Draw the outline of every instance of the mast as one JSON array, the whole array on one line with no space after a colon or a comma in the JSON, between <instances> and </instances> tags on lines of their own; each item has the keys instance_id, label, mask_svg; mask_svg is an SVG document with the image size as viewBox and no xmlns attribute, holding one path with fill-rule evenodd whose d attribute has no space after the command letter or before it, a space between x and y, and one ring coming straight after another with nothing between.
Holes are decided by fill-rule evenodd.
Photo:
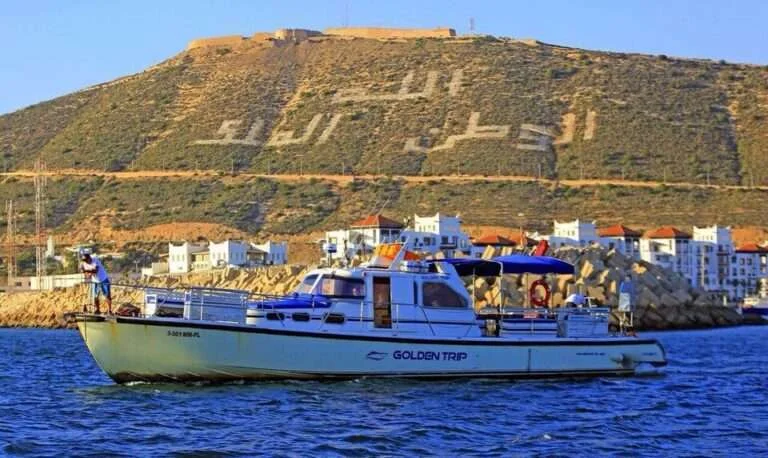
<instances>
[{"instance_id":1,"label":"mast","mask_svg":"<svg viewBox=\"0 0 768 458\"><path fill-rule=\"evenodd\" d=\"M7 200L6 204L7 220L6 218L7 232L6 236L7 250L7 256L6 260L7 270L7 287L10 291L16 276L16 264L15 241L15 216L13 204L13 200Z\"/></svg>"},{"instance_id":2,"label":"mast","mask_svg":"<svg viewBox=\"0 0 768 458\"><path fill-rule=\"evenodd\" d=\"M45 256L46 244L45 195L46 178L44 174L45 170L45 163L38 159L35 164L35 175L34 179L35 191L35 215L36 229L35 242L36 264L36 273L38 285L42 290L42 278L46 273L46 260Z\"/></svg>"}]
</instances>

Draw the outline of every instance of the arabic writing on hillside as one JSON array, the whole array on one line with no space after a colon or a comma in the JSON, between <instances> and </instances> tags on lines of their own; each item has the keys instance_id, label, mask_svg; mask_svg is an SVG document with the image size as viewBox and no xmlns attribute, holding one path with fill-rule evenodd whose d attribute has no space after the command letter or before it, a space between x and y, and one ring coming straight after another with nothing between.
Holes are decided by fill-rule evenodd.
<instances>
[{"instance_id":1,"label":"arabic writing on hillside","mask_svg":"<svg viewBox=\"0 0 768 458\"><path fill-rule=\"evenodd\" d=\"M216 132L218 138L193 141L193 145L238 145L278 147L305 144L320 145L328 141L345 116L351 114L344 112L321 114L315 114L300 134L295 130L282 131L275 129L268 138L264 138L265 121L259 117L251 124L247 132L243 132L243 120L225 120ZM505 140L510 134L513 125L480 125L481 112L471 111L464 133L451 134L438 127L429 128L429 134L434 136L445 135L443 143L432 146L430 138L423 135L408 138L405 142L404 152L425 153L449 150L455 147L457 143L469 140ZM422 88L416 91L411 90L416 72L410 71L402 78L398 91L391 93L370 94L363 88L346 88L338 90L331 99L331 104L373 102L399 102L432 97L436 92L439 75L438 71L428 71ZM551 152L554 146L568 144L574 140L576 129L576 113L566 113L561 120L561 131L560 136L553 127L527 123L521 123L514 148L522 151ZM452 71L450 80L445 86L450 97L458 96L463 86L464 76L462 69ZM586 113L585 125L582 140L587 141L592 140L595 136L597 112L589 109ZM313 140L316 131L324 125L320 134ZM245 133L244 138L237 137Z\"/></svg>"}]
</instances>

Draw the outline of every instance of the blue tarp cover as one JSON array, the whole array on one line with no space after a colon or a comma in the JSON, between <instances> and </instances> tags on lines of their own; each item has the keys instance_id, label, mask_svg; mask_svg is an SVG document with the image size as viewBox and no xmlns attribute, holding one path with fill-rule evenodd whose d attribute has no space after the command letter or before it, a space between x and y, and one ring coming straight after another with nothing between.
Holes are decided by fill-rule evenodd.
<instances>
[{"instance_id":1,"label":"blue tarp cover","mask_svg":"<svg viewBox=\"0 0 768 458\"><path fill-rule=\"evenodd\" d=\"M325 308L330 307L330 303L328 302L322 297L307 295L292 294L287 296L279 298L271 298L258 301L248 305L252 308L255 308L268 310L273 309L288 309L315 308Z\"/></svg>"},{"instance_id":2,"label":"blue tarp cover","mask_svg":"<svg viewBox=\"0 0 768 458\"><path fill-rule=\"evenodd\" d=\"M490 260L466 258L457 258L431 261L435 262L445 262L453 265L459 275L498 276L503 267L503 274L518 274L522 273L545 274L574 274L574 266L566 262L556 258L545 256L508 255L495 257Z\"/></svg>"}]
</instances>

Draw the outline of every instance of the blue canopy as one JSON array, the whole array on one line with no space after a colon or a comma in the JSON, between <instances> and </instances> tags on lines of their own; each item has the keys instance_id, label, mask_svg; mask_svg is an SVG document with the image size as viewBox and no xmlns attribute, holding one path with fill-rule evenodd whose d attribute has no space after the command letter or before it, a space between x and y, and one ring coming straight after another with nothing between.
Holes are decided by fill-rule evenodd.
<instances>
[{"instance_id":1,"label":"blue canopy","mask_svg":"<svg viewBox=\"0 0 768 458\"><path fill-rule=\"evenodd\" d=\"M492 260L503 264L503 273L511 274L512 273L524 273L545 274L549 273L558 274L574 274L574 266L557 258L545 256L509 255L507 256L501 256L493 258Z\"/></svg>"},{"instance_id":2,"label":"blue canopy","mask_svg":"<svg viewBox=\"0 0 768 458\"><path fill-rule=\"evenodd\" d=\"M472 275L485 276L497 276L501 273L510 274L530 273L537 274L574 274L574 266L557 258L542 256L510 255L494 257L490 260L467 258L456 258L430 261L434 263L443 262L451 264L460 276Z\"/></svg>"}]
</instances>

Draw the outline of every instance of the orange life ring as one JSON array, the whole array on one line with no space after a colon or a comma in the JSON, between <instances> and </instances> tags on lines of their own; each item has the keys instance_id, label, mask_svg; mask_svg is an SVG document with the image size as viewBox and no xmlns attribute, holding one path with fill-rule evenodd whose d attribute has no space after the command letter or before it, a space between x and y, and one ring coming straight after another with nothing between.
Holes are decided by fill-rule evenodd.
<instances>
[{"instance_id":1,"label":"orange life ring","mask_svg":"<svg viewBox=\"0 0 768 458\"><path fill-rule=\"evenodd\" d=\"M531 304L537 307L545 307L548 305L551 293L549 286L544 279L538 279L531 284L529 290L529 296ZM543 287L544 291L543 297L541 297L536 294L538 287Z\"/></svg>"}]
</instances>

